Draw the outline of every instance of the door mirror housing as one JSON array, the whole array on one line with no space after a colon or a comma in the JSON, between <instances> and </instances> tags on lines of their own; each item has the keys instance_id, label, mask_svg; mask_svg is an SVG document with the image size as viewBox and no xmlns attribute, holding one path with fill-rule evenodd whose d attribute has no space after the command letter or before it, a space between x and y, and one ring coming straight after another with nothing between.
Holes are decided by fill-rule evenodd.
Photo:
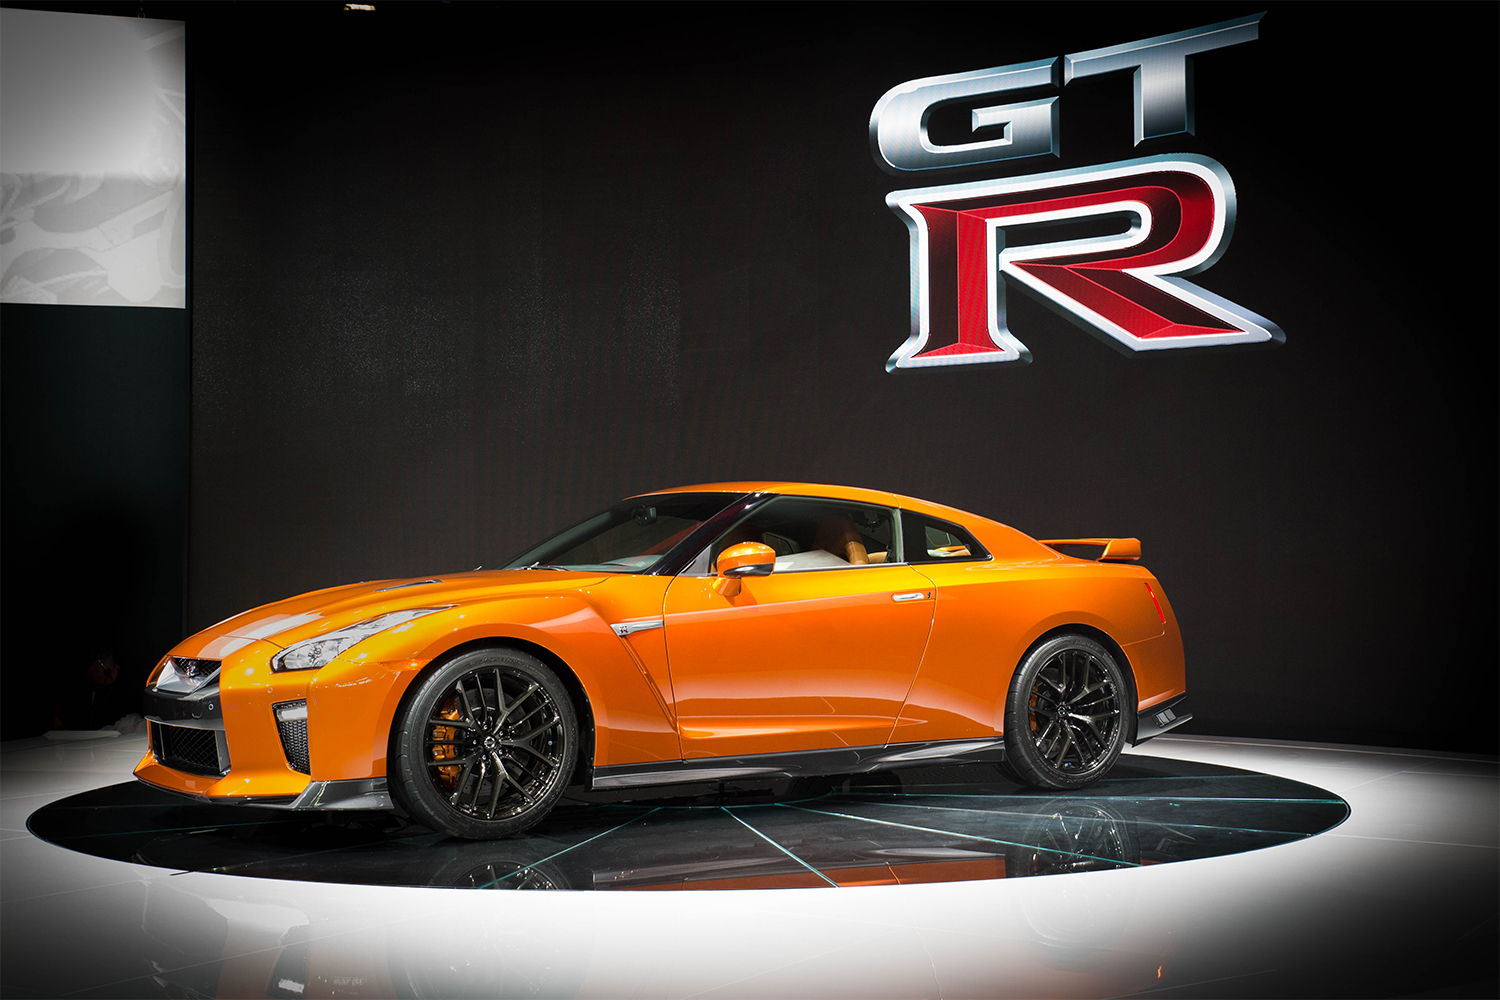
<instances>
[{"instance_id":1,"label":"door mirror housing","mask_svg":"<svg viewBox=\"0 0 1500 1000\"><path fill-rule=\"evenodd\" d=\"M756 542L743 542L725 549L716 560L716 571L718 576L713 585L714 592L726 597L737 596L741 588L741 578L748 576L765 576L773 573L776 554L772 547Z\"/></svg>"}]
</instances>

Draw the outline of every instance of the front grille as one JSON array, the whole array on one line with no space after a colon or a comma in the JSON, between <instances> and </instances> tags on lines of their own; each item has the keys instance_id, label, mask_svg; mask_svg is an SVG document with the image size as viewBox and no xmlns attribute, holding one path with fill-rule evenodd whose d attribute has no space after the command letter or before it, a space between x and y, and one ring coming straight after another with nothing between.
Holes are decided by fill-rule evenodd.
<instances>
[{"instance_id":1,"label":"front grille","mask_svg":"<svg viewBox=\"0 0 1500 1000\"><path fill-rule=\"evenodd\" d=\"M310 760L305 700L279 704L275 706L276 721L286 759L290 768L295 771L310 775Z\"/></svg>"},{"instance_id":2,"label":"front grille","mask_svg":"<svg viewBox=\"0 0 1500 1000\"><path fill-rule=\"evenodd\" d=\"M228 771L228 761L220 759L217 731L152 723L149 728L153 755L165 766L191 773L206 775L222 775Z\"/></svg>"}]
</instances>

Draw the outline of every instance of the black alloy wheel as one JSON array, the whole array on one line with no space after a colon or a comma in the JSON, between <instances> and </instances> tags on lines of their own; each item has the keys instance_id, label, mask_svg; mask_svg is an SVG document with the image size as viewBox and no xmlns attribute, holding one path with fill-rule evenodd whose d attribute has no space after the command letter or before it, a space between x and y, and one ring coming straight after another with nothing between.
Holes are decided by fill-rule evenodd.
<instances>
[{"instance_id":1,"label":"black alloy wheel","mask_svg":"<svg viewBox=\"0 0 1500 1000\"><path fill-rule=\"evenodd\" d=\"M1138 826L1095 798L1060 798L1043 803L1034 809L1035 817L1016 838L1020 842L1006 849L1006 878L1105 870L1139 865L1141 853Z\"/></svg>"},{"instance_id":2,"label":"black alloy wheel","mask_svg":"<svg viewBox=\"0 0 1500 1000\"><path fill-rule=\"evenodd\" d=\"M1062 635L1040 644L1029 653L1012 677L1005 717L1006 768L1024 784L1051 789L1077 789L1092 783L1109 771L1124 748L1128 687L1119 665L1102 645L1082 635Z\"/></svg>"},{"instance_id":3,"label":"black alloy wheel","mask_svg":"<svg viewBox=\"0 0 1500 1000\"><path fill-rule=\"evenodd\" d=\"M579 740L576 713L566 691L554 671L530 654L514 649L484 649L457 656L415 683L392 737L390 792L399 804L418 821L439 832L466 839L491 839L517 834L543 819L559 800L576 765Z\"/></svg>"},{"instance_id":4,"label":"black alloy wheel","mask_svg":"<svg viewBox=\"0 0 1500 1000\"><path fill-rule=\"evenodd\" d=\"M434 887L447 888L502 890L567 890L573 887L569 880L554 863L532 863L500 857L489 860L478 860L473 851L491 851L495 849L475 845L452 848L455 852L454 859L427 879L427 884Z\"/></svg>"}]
</instances>

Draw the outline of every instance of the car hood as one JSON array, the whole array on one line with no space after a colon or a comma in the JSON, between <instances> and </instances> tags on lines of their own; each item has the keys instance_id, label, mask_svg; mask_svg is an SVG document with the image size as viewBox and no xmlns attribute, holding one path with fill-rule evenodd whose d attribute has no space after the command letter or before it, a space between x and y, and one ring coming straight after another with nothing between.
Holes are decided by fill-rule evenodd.
<instances>
[{"instance_id":1,"label":"car hood","mask_svg":"<svg viewBox=\"0 0 1500 1000\"><path fill-rule=\"evenodd\" d=\"M205 629L201 634L267 642L283 647L383 614L414 608L465 604L505 597L575 591L597 585L611 578L613 574L544 570L470 571L433 577L370 581L312 592L244 612Z\"/></svg>"}]
</instances>

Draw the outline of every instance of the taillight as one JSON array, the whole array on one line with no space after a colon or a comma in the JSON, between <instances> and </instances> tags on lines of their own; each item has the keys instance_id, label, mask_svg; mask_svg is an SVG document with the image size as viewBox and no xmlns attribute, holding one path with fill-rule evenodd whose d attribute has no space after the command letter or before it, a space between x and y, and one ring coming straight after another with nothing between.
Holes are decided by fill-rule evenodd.
<instances>
[{"instance_id":1,"label":"taillight","mask_svg":"<svg viewBox=\"0 0 1500 1000\"><path fill-rule=\"evenodd\" d=\"M1146 581L1145 587L1152 601L1155 606L1161 623L1165 625L1166 619L1162 607L1150 583Z\"/></svg>"}]
</instances>

